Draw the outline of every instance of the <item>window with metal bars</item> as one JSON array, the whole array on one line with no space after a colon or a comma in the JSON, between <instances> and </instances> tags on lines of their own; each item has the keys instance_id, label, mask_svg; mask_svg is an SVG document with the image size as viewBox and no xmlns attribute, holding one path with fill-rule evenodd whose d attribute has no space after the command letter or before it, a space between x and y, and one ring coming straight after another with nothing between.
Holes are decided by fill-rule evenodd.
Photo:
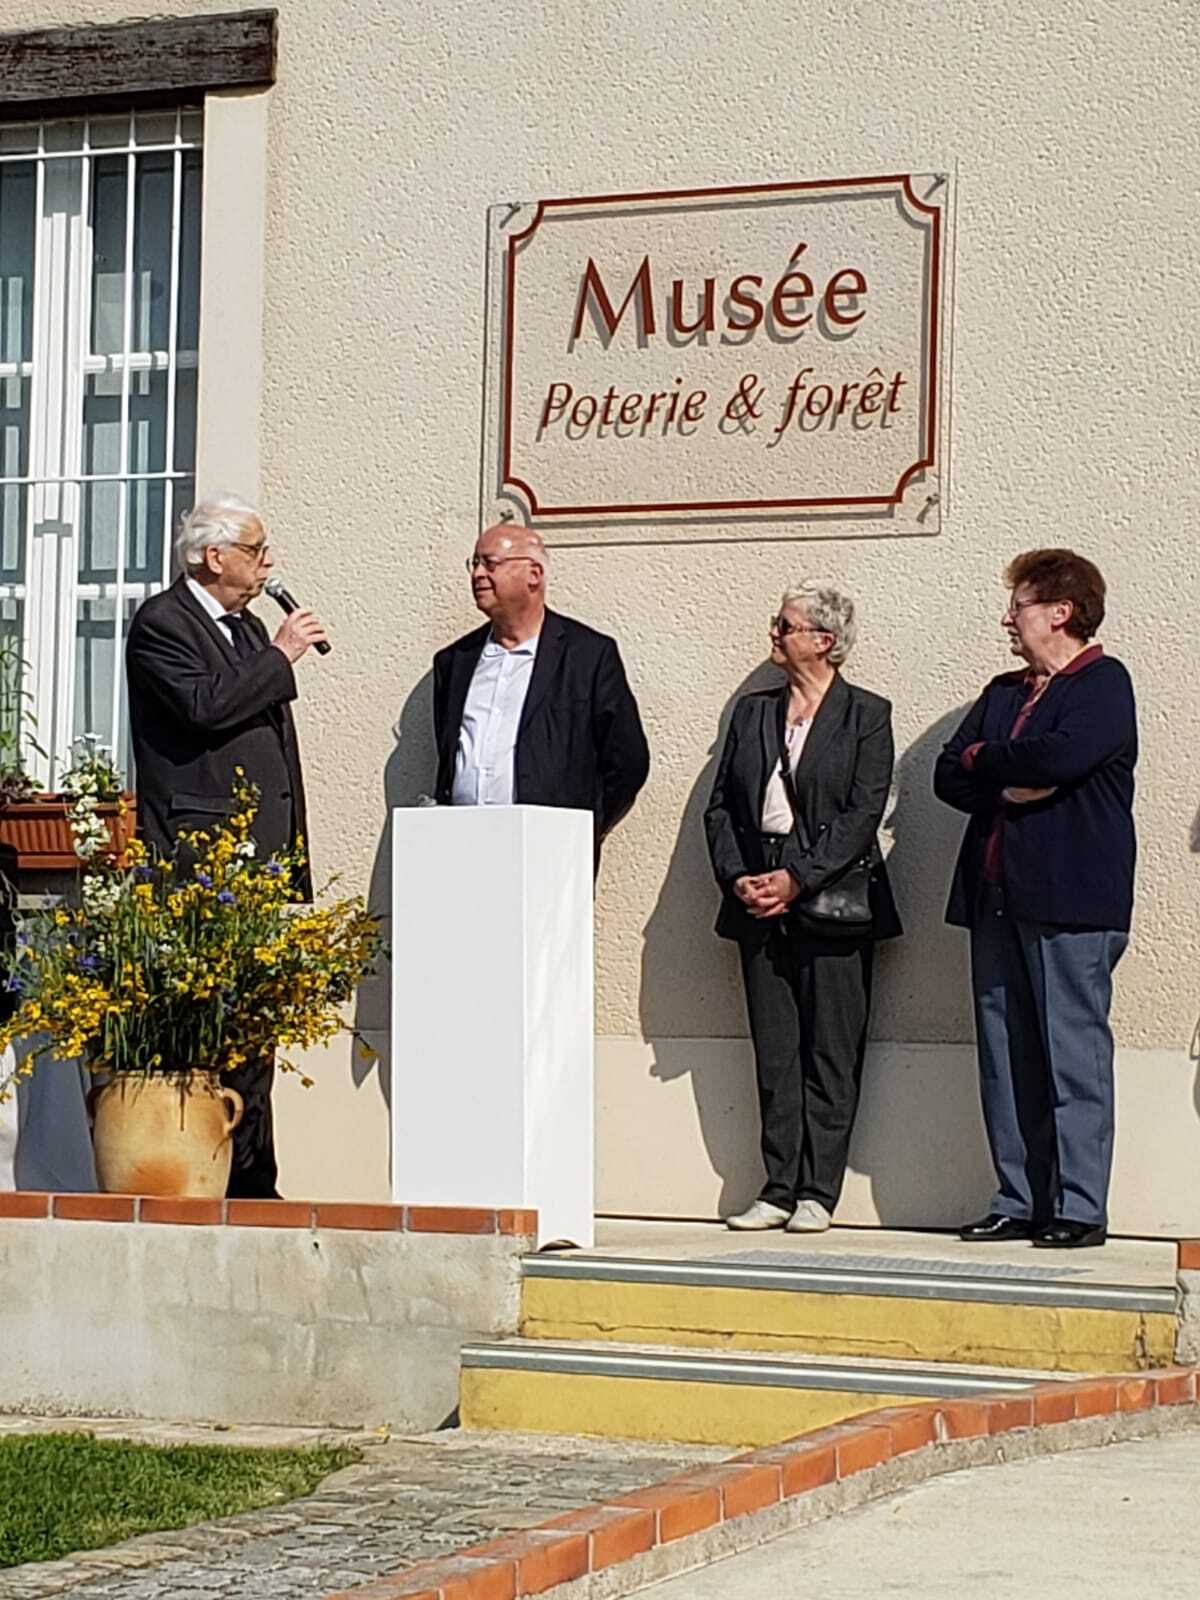
<instances>
[{"instance_id":1,"label":"window with metal bars","mask_svg":"<svg viewBox=\"0 0 1200 1600\"><path fill-rule=\"evenodd\" d=\"M88 734L110 750L126 774L131 768L122 658L129 621L141 600L170 581L172 532L194 495L199 314L202 112L182 108L50 121L0 123L0 633L16 640L26 662L38 745L29 767L37 781L52 789L67 765L73 740Z\"/></svg>"}]
</instances>

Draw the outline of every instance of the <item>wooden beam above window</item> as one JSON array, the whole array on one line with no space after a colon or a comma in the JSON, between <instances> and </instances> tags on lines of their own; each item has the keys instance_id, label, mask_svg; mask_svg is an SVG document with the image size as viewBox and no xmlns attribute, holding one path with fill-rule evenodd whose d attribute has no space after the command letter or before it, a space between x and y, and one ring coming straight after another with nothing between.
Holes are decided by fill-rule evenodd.
<instances>
[{"instance_id":1,"label":"wooden beam above window","mask_svg":"<svg viewBox=\"0 0 1200 1600\"><path fill-rule=\"evenodd\" d=\"M49 108L59 104L88 105L107 100L131 101L163 97L179 97L212 89L269 85L275 81L278 13L274 8L226 14L133 21L114 24L0 34L0 116L13 108Z\"/></svg>"}]
</instances>

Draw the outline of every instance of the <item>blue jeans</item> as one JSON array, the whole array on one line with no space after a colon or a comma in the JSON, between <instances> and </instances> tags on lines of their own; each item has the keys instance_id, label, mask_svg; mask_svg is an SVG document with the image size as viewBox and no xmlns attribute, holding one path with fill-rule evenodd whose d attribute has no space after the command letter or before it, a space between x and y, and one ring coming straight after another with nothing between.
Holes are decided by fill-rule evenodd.
<instances>
[{"instance_id":1,"label":"blue jeans","mask_svg":"<svg viewBox=\"0 0 1200 1600\"><path fill-rule=\"evenodd\" d=\"M1022 1220L1062 1219L1105 1227L1114 1130L1113 1041L1108 1019L1112 995L1112 974L1129 941L1126 933L1020 921L1007 917L998 898L984 905L971 932L972 977L983 1112L998 1186L991 1211Z\"/></svg>"}]
</instances>

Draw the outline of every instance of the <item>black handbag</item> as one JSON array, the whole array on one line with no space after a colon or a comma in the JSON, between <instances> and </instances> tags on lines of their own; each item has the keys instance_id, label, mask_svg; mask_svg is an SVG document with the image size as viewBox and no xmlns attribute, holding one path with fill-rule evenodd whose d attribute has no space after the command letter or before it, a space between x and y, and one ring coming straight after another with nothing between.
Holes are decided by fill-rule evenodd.
<instances>
[{"instance_id":1,"label":"black handbag","mask_svg":"<svg viewBox=\"0 0 1200 1600\"><path fill-rule=\"evenodd\" d=\"M811 895L789 902L789 918L805 930L828 938L862 937L870 932L873 924L872 889L875 875L870 856L852 862L833 880ZM795 833L803 849L807 851L812 848L799 810L784 729L780 724L780 770L784 788L792 814Z\"/></svg>"}]
</instances>

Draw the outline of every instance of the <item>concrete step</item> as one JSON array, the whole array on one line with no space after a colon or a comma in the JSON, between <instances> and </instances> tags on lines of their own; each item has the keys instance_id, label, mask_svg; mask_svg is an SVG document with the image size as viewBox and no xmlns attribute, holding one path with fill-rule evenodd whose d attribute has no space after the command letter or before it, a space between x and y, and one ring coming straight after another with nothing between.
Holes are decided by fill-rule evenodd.
<instances>
[{"instance_id":1,"label":"concrete step","mask_svg":"<svg viewBox=\"0 0 1200 1600\"><path fill-rule=\"evenodd\" d=\"M794 1354L754 1355L598 1341L552 1344L540 1340L514 1339L465 1345L461 1353L460 1418L464 1427L712 1444L762 1445L873 1410L929 1399L957 1400L1009 1392L1018 1394L1056 1377L1041 1371L809 1357Z\"/></svg>"},{"instance_id":2,"label":"concrete step","mask_svg":"<svg viewBox=\"0 0 1200 1600\"><path fill-rule=\"evenodd\" d=\"M606 1341L732 1351L790 1352L920 1363L962 1363L1078 1374L1134 1370L1167 1365L1173 1360L1177 1325L1177 1289L1161 1284L1105 1282L1065 1266L980 1264L967 1268L937 1259L894 1267L887 1258L796 1259L776 1250L742 1250L736 1257L667 1259L592 1253L529 1256L523 1259L520 1333L530 1339L552 1341Z\"/></svg>"}]
</instances>

